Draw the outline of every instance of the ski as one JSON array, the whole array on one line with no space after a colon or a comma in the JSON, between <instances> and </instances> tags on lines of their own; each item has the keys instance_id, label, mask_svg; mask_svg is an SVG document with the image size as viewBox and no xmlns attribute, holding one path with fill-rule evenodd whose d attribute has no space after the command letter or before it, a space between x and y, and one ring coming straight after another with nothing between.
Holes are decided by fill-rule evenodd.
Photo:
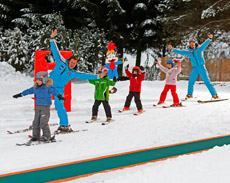
<instances>
[{"instance_id":1,"label":"ski","mask_svg":"<svg viewBox=\"0 0 230 183\"><path fill-rule=\"evenodd\" d=\"M101 125L106 125L111 124L109 123L116 121L112 119L110 122L105 121L107 122L102 122Z\"/></svg>"},{"instance_id":2,"label":"ski","mask_svg":"<svg viewBox=\"0 0 230 183\"><path fill-rule=\"evenodd\" d=\"M58 130L54 132L54 135L65 134L75 133L88 131L88 129L82 129L80 130L76 130L66 131L62 131Z\"/></svg>"},{"instance_id":3,"label":"ski","mask_svg":"<svg viewBox=\"0 0 230 183\"><path fill-rule=\"evenodd\" d=\"M47 144L51 143L62 142L61 140L50 141L46 142L40 141L32 141L30 140L24 143L16 143L17 146L31 146L43 144Z\"/></svg>"},{"instance_id":4,"label":"ski","mask_svg":"<svg viewBox=\"0 0 230 183\"><path fill-rule=\"evenodd\" d=\"M132 114L135 115L135 116L143 114L145 111L144 109L142 112L137 112Z\"/></svg>"},{"instance_id":5,"label":"ski","mask_svg":"<svg viewBox=\"0 0 230 183\"><path fill-rule=\"evenodd\" d=\"M92 120L86 121L84 122L89 123L100 122L100 121L99 117L97 120Z\"/></svg>"},{"instance_id":6,"label":"ski","mask_svg":"<svg viewBox=\"0 0 230 183\"><path fill-rule=\"evenodd\" d=\"M23 130L11 131L7 130L7 133L10 134L14 134L27 132L32 130L33 129L32 125L30 126L28 127L30 128L21 129ZM49 126L56 126L60 124L57 123L52 123L54 124L49 124Z\"/></svg>"},{"instance_id":7,"label":"ski","mask_svg":"<svg viewBox=\"0 0 230 183\"><path fill-rule=\"evenodd\" d=\"M219 99L207 100L199 100L196 102L200 103L204 103L217 102L228 100L227 98L223 99Z\"/></svg>"},{"instance_id":8,"label":"ski","mask_svg":"<svg viewBox=\"0 0 230 183\"><path fill-rule=\"evenodd\" d=\"M119 113L121 113L129 111L130 110L126 110L122 109L123 110L118 110Z\"/></svg>"},{"instance_id":9,"label":"ski","mask_svg":"<svg viewBox=\"0 0 230 183\"><path fill-rule=\"evenodd\" d=\"M161 107L167 105L164 103L160 104L153 104L154 107Z\"/></svg>"},{"instance_id":10,"label":"ski","mask_svg":"<svg viewBox=\"0 0 230 183\"><path fill-rule=\"evenodd\" d=\"M196 101L197 97L192 97L194 98L190 98L186 99L186 98L180 100L180 101L185 102L196 102L197 100Z\"/></svg>"},{"instance_id":11,"label":"ski","mask_svg":"<svg viewBox=\"0 0 230 183\"><path fill-rule=\"evenodd\" d=\"M168 106L161 106L164 108L170 108L174 107L174 108L187 107L185 105L181 105L177 106L170 105Z\"/></svg>"}]
</instances>

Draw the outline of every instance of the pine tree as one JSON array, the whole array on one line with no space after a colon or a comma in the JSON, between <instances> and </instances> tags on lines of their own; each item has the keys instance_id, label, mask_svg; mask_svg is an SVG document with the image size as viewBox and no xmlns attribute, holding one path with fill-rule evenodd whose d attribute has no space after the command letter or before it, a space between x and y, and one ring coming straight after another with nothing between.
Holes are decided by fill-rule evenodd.
<instances>
[{"instance_id":1,"label":"pine tree","mask_svg":"<svg viewBox=\"0 0 230 183\"><path fill-rule=\"evenodd\" d=\"M14 30L9 30L5 31L3 37L2 42L3 40L5 54L3 60L7 61L8 63L14 67L15 67L16 71L25 71L30 63L28 61L28 48L26 43L25 38L19 28L15 28Z\"/></svg>"},{"instance_id":2,"label":"pine tree","mask_svg":"<svg viewBox=\"0 0 230 183\"><path fill-rule=\"evenodd\" d=\"M77 30L74 36L71 46L73 49L74 54L79 58L78 67L79 65L79 70L86 72L92 72L96 73L98 69L98 67L102 66L105 60L105 56L106 54L108 41L106 41L105 33L104 33L103 29L96 28L92 29L89 29L85 27L85 28Z\"/></svg>"}]
</instances>

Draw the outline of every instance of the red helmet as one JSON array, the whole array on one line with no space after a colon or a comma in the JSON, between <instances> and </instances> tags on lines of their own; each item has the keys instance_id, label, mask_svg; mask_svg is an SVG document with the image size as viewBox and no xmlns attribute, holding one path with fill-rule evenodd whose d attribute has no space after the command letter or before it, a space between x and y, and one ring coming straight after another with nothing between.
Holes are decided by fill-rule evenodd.
<instances>
[{"instance_id":1,"label":"red helmet","mask_svg":"<svg viewBox=\"0 0 230 183\"><path fill-rule=\"evenodd\" d=\"M138 75L142 74L141 73L140 68L138 66L134 66L136 67L133 67L132 72L132 74L134 70L137 70L138 71Z\"/></svg>"}]
</instances>

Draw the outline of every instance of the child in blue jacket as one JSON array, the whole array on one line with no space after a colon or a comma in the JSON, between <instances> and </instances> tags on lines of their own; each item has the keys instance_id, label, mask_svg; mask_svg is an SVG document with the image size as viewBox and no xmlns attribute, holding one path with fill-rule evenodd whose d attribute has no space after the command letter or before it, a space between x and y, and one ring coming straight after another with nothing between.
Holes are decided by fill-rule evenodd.
<instances>
[{"instance_id":1,"label":"child in blue jacket","mask_svg":"<svg viewBox=\"0 0 230 183\"><path fill-rule=\"evenodd\" d=\"M51 134L48 122L49 121L50 113L50 106L52 103L52 95L53 95L59 98L59 100L65 100L65 99L53 86L53 80L48 78L48 72L38 72L36 75L36 82L35 82L33 87L27 89L20 93L13 96L15 98L16 98L31 94L34 94L36 107L35 112L35 114L33 124L33 136L31 140L32 141L37 141L39 140L47 142L48 142L55 139L51 139ZM40 139L40 127L43 131L43 135Z\"/></svg>"}]
</instances>

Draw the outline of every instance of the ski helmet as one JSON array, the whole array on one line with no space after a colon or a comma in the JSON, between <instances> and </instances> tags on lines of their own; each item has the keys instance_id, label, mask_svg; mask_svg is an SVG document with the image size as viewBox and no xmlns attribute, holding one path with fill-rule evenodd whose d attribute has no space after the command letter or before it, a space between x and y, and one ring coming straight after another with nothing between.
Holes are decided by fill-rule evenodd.
<instances>
[{"instance_id":1,"label":"ski helmet","mask_svg":"<svg viewBox=\"0 0 230 183\"><path fill-rule=\"evenodd\" d=\"M42 72L38 72L36 75L36 78L41 81L42 81L43 84L46 84L48 81L48 72L44 71L40 71Z\"/></svg>"},{"instance_id":2,"label":"ski helmet","mask_svg":"<svg viewBox=\"0 0 230 183\"><path fill-rule=\"evenodd\" d=\"M138 66L134 66L136 67L133 67L132 72L133 74L134 70L137 70L139 76L141 73L140 68Z\"/></svg>"},{"instance_id":3,"label":"ski helmet","mask_svg":"<svg viewBox=\"0 0 230 183\"><path fill-rule=\"evenodd\" d=\"M101 73L107 70L108 72L108 68L104 67L101 67L101 70L100 68L98 72Z\"/></svg>"},{"instance_id":4,"label":"ski helmet","mask_svg":"<svg viewBox=\"0 0 230 183\"><path fill-rule=\"evenodd\" d=\"M175 64L174 64L173 60L169 60L165 63L167 64L171 64L172 65L172 69L173 68Z\"/></svg>"}]
</instances>

